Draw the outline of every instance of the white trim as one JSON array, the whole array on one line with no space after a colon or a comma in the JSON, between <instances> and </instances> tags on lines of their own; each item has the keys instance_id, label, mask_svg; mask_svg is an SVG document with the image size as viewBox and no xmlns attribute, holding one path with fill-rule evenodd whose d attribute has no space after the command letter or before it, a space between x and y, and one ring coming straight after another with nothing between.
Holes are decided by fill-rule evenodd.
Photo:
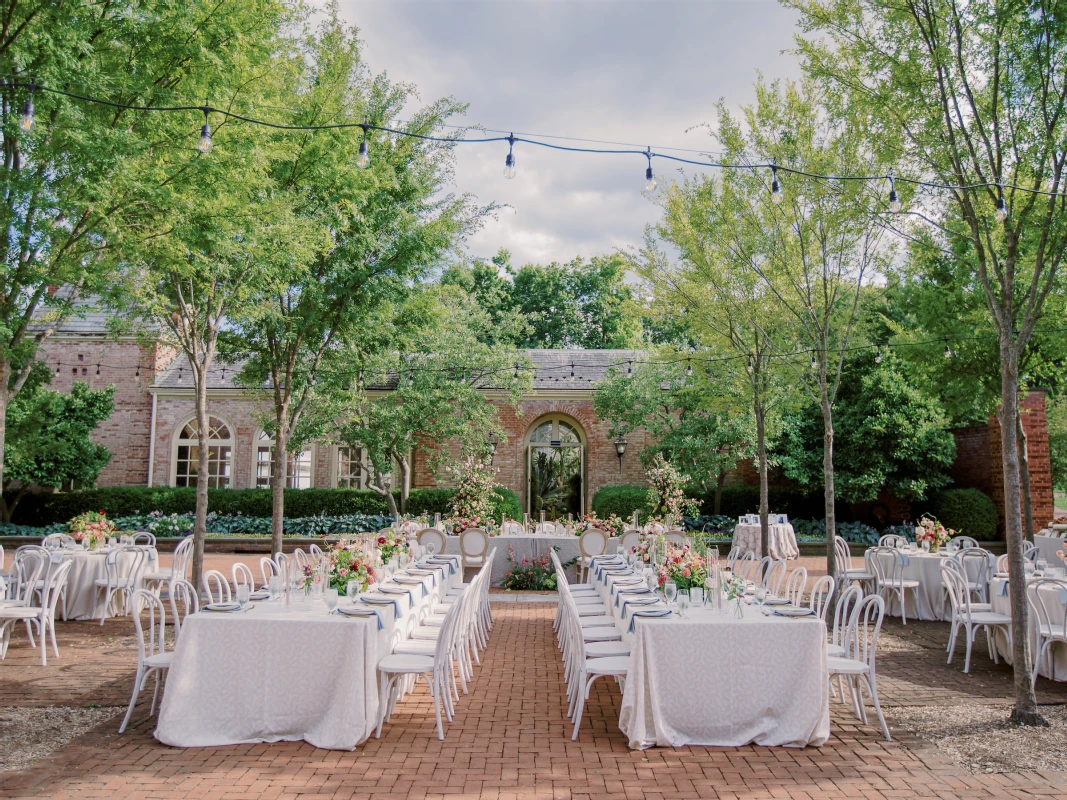
<instances>
[{"instance_id":1,"label":"white trim","mask_svg":"<svg viewBox=\"0 0 1067 800\"><path fill-rule=\"evenodd\" d=\"M153 393L152 400L150 418L150 435L148 459L148 471L147 484L150 488L153 484L156 431L156 423L157 397Z\"/></svg>"}]
</instances>

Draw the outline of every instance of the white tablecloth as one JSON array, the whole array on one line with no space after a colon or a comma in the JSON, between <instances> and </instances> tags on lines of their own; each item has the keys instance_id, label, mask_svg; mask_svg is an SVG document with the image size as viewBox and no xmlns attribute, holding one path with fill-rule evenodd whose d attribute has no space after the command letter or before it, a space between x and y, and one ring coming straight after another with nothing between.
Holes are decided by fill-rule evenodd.
<instances>
[{"instance_id":1,"label":"white tablecloth","mask_svg":"<svg viewBox=\"0 0 1067 800\"><path fill-rule=\"evenodd\" d=\"M769 554L773 559L793 560L799 557L799 549L797 545L794 530L791 524L770 524L768 528L769 540ZM733 547L739 550L740 556L747 552L752 552L761 558L761 525L738 524L735 528L733 538Z\"/></svg>"},{"instance_id":2,"label":"white tablecloth","mask_svg":"<svg viewBox=\"0 0 1067 800\"><path fill-rule=\"evenodd\" d=\"M379 704L376 664L416 623L419 609L435 601L460 580L460 569L423 579L426 594L396 595L400 605L399 617L391 605L379 606L384 626L380 631L375 619L328 616L323 605L307 610L300 603L287 612L280 601L256 603L250 611L226 614L201 611L184 621L166 685L155 735L163 743L179 747L212 746L247 743L304 740L317 747L350 750L366 740L376 727Z\"/></svg>"},{"instance_id":3,"label":"white tablecloth","mask_svg":"<svg viewBox=\"0 0 1067 800\"><path fill-rule=\"evenodd\" d=\"M1045 660L1037 663L1037 621L1035 612L1028 607L1028 627L1030 638L1031 657L1035 662L1040 675L1058 681L1067 681L1067 645L1057 644L1052 646L1053 666L1049 669ZM1010 615L1010 599L1007 592L1008 578L994 577L990 583L991 601L994 612ZM999 654L1010 664L1012 660L1011 650L1002 629L996 629L995 642ZM1049 609L1055 616L1054 621L1062 624L1064 620L1063 606ZM1058 606L1058 598L1054 597L1049 606ZM1044 591L1050 591L1047 587Z\"/></svg>"},{"instance_id":4,"label":"white tablecloth","mask_svg":"<svg viewBox=\"0 0 1067 800\"><path fill-rule=\"evenodd\" d=\"M572 534L562 535L523 535L494 536L489 538L489 550L496 549L491 578L493 586L500 586L505 574L512 568L509 562L509 547L513 550L515 561L520 562L524 558L548 557L549 549L556 546L561 563L579 557L578 537ZM459 536L447 536L444 550L446 554L460 554ZM619 537L608 538L607 551L614 554L618 546ZM573 568L567 572L573 578L574 572Z\"/></svg>"},{"instance_id":5,"label":"white tablecloth","mask_svg":"<svg viewBox=\"0 0 1067 800\"><path fill-rule=\"evenodd\" d=\"M910 589L905 591L907 617L911 619L951 621L952 610L939 567L944 560L952 556L944 549L937 553L929 553L921 550L901 554L906 563L902 565L902 575L905 580L915 580L919 582L918 592ZM897 592L887 591L882 595L886 602L886 614L892 616L902 616ZM890 577L893 573L891 557L886 554L879 554L886 575ZM979 569L973 562L967 565L970 580L977 580ZM869 562L873 555L868 551L864 554L867 573L874 574ZM995 567L991 565L989 575L993 573Z\"/></svg>"},{"instance_id":6,"label":"white tablecloth","mask_svg":"<svg viewBox=\"0 0 1067 800\"><path fill-rule=\"evenodd\" d=\"M617 590L615 576L600 574L595 583L632 647L619 724L632 748L693 745L740 746L751 743L770 746L820 746L829 738L830 728L825 625L818 618L792 619L763 615L756 607L746 606L741 620L729 606L721 613L708 608L690 608L685 618L637 619L632 635L628 631L633 606L625 607L625 588Z\"/></svg>"},{"instance_id":7,"label":"white tablecloth","mask_svg":"<svg viewBox=\"0 0 1067 800\"><path fill-rule=\"evenodd\" d=\"M94 580L106 578L106 551L62 550L63 558L73 563L68 576L66 587L66 619L82 620L99 619L102 611L105 592L96 590ZM153 547L150 551L150 560L144 561L144 571L158 570L158 554ZM124 574L134 556L122 553L119 557L119 563ZM63 604L61 603L58 610L62 612Z\"/></svg>"},{"instance_id":8,"label":"white tablecloth","mask_svg":"<svg viewBox=\"0 0 1067 800\"><path fill-rule=\"evenodd\" d=\"M1041 556L1047 561L1049 565L1059 567L1065 565L1057 555L1057 551L1063 551L1067 552L1067 542L1062 538L1045 535L1035 535L1034 542Z\"/></svg>"}]
</instances>

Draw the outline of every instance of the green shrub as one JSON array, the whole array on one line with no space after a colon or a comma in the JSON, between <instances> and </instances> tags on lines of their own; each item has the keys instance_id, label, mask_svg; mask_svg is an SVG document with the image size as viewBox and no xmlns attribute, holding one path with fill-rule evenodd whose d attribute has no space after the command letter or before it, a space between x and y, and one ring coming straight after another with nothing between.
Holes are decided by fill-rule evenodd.
<instances>
[{"instance_id":1,"label":"green shrub","mask_svg":"<svg viewBox=\"0 0 1067 800\"><path fill-rule=\"evenodd\" d=\"M499 521L502 515L506 516L511 519L521 519L522 515L522 509L520 501L516 493L512 490L501 487L494 487L493 507L494 519Z\"/></svg>"},{"instance_id":2,"label":"green shrub","mask_svg":"<svg viewBox=\"0 0 1067 800\"><path fill-rule=\"evenodd\" d=\"M929 502L913 507L921 509L915 515L918 520L924 512L933 515L946 527L955 530L957 535L968 535L980 541L990 541L1000 538L998 509L992 499L980 490L972 488L950 488L935 493Z\"/></svg>"},{"instance_id":3,"label":"green shrub","mask_svg":"<svg viewBox=\"0 0 1067 800\"><path fill-rule=\"evenodd\" d=\"M786 514L793 518L818 518L824 516L823 498L821 492L811 493L802 491L791 486L771 485L768 490L769 512ZM719 514L735 518L743 514L758 513L759 507L759 487L745 484L727 484L722 490ZM705 492L695 492L690 495L701 501L702 513L706 515L714 514L714 487Z\"/></svg>"},{"instance_id":4,"label":"green shrub","mask_svg":"<svg viewBox=\"0 0 1067 800\"><path fill-rule=\"evenodd\" d=\"M642 519L646 517L651 513L648 503L648 487L635 485L608 485L600 488L595 494L592 501L592 511L596 513L599 518L606 519L613 513L620 517L627 519L632 518L634 510L639 510Z\"/></svg>"}]
</instances>

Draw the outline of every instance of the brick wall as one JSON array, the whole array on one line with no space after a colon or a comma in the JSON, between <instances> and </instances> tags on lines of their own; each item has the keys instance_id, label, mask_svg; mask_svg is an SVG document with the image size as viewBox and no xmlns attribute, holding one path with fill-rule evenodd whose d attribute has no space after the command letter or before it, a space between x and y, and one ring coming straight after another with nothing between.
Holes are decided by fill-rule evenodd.
<instances>
[{"instance_id":1,"label":"brick wall","mask_svg":"<svg viewBox=\"0 0 1067 800\"><path fill-rule=\"evenodd\" d=\"M1020 401L1023 428L1027 435L1032 510L1035 528L1039 529L1048 523L1054 515L1053 494L1048 439L1048 424L1046 410L1046 391L1034 390ZM989 419L988 430L990 473L990 494L1000 510L1001 524L1004 525L1004 495L1000 429L995 416Z\"/></svg>"}]
</instances>

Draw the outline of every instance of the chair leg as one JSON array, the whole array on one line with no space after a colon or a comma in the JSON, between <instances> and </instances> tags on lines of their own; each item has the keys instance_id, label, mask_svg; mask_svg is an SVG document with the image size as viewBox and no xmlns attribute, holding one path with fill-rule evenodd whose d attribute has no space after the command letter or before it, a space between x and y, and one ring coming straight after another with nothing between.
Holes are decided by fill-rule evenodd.
<instances>
[{"instance_id":1,"label":"chair leg","mask_svg":"<svg viewBox=\"0 0 1067 800\"><path fill-rule=\"evenodd\" d=\"M49 632L51 640L53 652L55 657L58 658L59 654L55 631L55 623L54 618L50 618L49 623Z\"/></svg>"},{"instance_id":2,"label":"chair leg","mask_svg":"<svg viewBox=\"0 0 1067 800\"><path fill-rule=\"evenodd\" d=\"M585 693L580 686L577 695L577 703L573 715L574 725L572 737L572 741L577 740L579 732L585 700Z\"/></svg>"},{"instance_id":3,"label":"chair leg","mask_svg":"<svg viewBox=\"0 0 1067 800\"><path fill-rule=\"evenodd\" d=\"M139 666L135 678L133 692L128 709L119 729L120 734L124 732L128 724L134 710L137 698L139 694L143 671Z\"/></svg>"},{"instance_id":4,"label":"chair leg","mask_svg":"<svg viewBox=\"0 0 1067 800\"><path fill-rule=\"evenodd\" d=\"M389 693L391 686L392 678L386 676L383 672L379 682L379 707L378 723L376 731L376 738L380 738L382 728L388 708L389 700Z\"/></svg>"},{"instance_id":5,"label":"chair leg","mask_svg":"<svg viewBox=\"0 0 1067 800\"><path fill-rule=\"evenodd\" d=\"M154 715L160 687L160 671L156 670L155 673L155 684L150 712L150 715Z\"/></svg>"},{"instance_id":6,"label":"chair leg","mask_svg":"<svg viewBox=\"0 0 1067 800\"><path fill-rule=\"evenodd\" d=\"M973 642L978 629L968 624L965 631L966 645L966 653L964 674L968 674L970 665Z\"/></svg>"},{"instance_id":7,"label":"chair leg","mask_svg":"<svg viewBox=\"0 0 1067 800\"><path fill-rule=\"evenodd\" d=\"M444 687L440 686L435 687L434 681L431 680L429 675L424 675L430 687L431 694L433 695L435 707L436 723L439 740L444 741L443 725L441 714L441 697Z\"/></svg>"},{"instance_id":8,"label":"chair leg","mask_svg":"<svg viewBox=\"0 0 1067 800\"><path fill-rule=\"evenodd\" d=\"M47 633L44 621L39 619L37 622L38 628L38 635L40 640L41 666L47 666Z\"/></svg>"}]
</instances>

